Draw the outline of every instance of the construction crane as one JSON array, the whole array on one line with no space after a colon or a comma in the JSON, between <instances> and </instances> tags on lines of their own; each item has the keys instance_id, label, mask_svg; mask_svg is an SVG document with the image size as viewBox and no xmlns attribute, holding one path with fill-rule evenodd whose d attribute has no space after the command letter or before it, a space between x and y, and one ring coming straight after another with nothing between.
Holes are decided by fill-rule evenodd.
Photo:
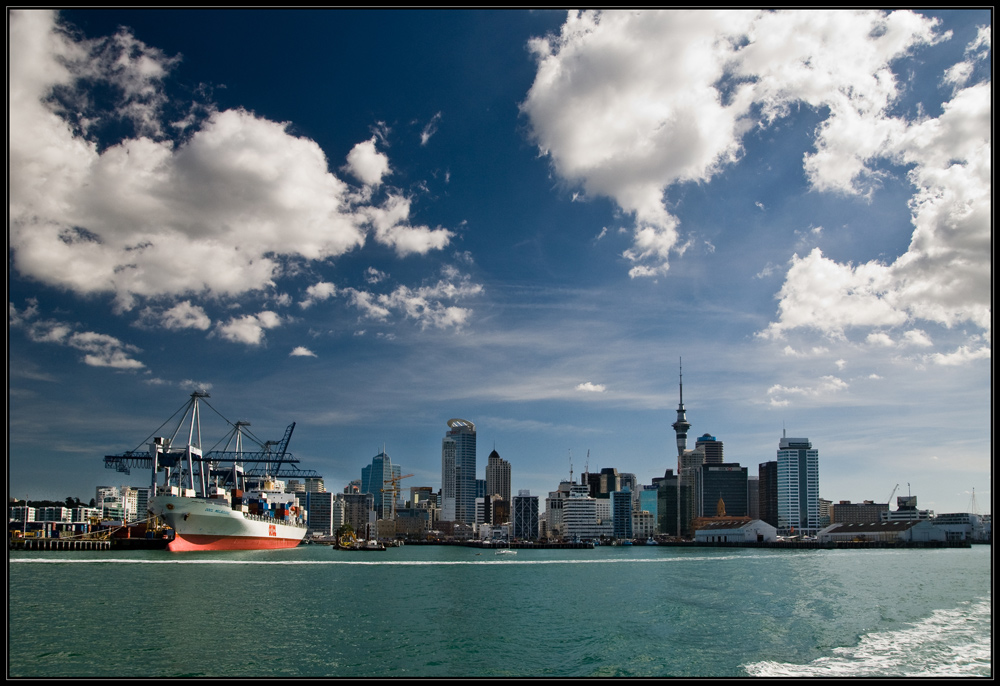
<instances>
[{"instance_id":1,"label":"construction crane","mask_svg":"<svg viewBox=\"0 0 1000 686\"><path fill-rule=\"evenodd\" d=\"M398 488L398 482L404 479L414 476L414 474L409 474L401 476L394 477L384 481L383 485L382 492L391 491L392 493L392 498L391 519L395 521L395 512ZM391 485L391 488L385 488L386 485Z\"/></svg>"},{"instance_id":2,"label":"construction crane","mask_svg":"<svg viewBox=\"0 0 1000 686\"><path fill-rule=\"evenodd\" d=\"M891 507L891 501L896 491L899 487L899 483L898 485L897 483L890 495L888 501L887 501L890 507Z\"/></svg>"}]
</instances>

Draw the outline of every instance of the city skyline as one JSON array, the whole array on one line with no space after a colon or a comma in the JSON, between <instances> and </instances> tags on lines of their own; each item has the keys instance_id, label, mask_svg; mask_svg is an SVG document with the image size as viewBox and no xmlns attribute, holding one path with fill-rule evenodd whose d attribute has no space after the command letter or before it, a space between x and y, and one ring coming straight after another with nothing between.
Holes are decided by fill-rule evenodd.
<instances>
[{"instance_id":1,"label":"city skyline","mask_svg":"<svg viewBox=\"0 0 1000 686\"><path fill-rule=\"evenodd\" d=\"M482 438L476 477L483 477L490 447L512 465L512 490L544 495L573 472L612 466L647 483L676 464L677 367L683 357L688 443L707 433L725 444L726 460L750 467L772 459L781 435L808 436L819 449L821 498L883 502L896 484L910 485L924 509L965 512L975 488L981 510L991 502L991 15L989 11L659 12L468 11L32 10L9 13L8 475L10 496L35 499L76 497L124 477L103 467L103 456L134 448L196 390L208 390L212 407L269 440L298 423L289 451L338 491L383 447L416 485L441 485L441 437L449 418L468 417Z\"/></svg>"}]
</instances>

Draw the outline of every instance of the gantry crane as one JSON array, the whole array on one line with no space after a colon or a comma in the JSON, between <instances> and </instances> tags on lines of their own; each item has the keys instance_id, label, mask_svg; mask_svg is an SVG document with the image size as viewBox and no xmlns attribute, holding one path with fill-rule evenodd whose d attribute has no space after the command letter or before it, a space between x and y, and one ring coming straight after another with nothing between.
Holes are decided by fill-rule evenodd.
<instances>
[{"instance_id":1,"label":"gantry crane","mask_svg":"<svg viewBox=\"0 0 1000 686\"><path fill-rule=\"evenodd\" d=\"M392 498L391 519L395 521L395 511L398 488L398 482L406 478L414 476L414 474L408 474L397 477L393 477L383 482L382 492L391 491L392 493ZM390 487L386 489L385 485L390 485Z\"/></svg>"}]
</instances>

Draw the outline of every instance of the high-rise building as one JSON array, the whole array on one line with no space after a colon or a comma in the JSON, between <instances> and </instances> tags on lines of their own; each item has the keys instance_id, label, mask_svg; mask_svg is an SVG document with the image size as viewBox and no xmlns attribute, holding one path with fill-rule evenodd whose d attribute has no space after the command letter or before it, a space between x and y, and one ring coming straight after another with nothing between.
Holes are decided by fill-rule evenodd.
<instances>
[{"instance_id":1,"label":"high-rise building","mask_svg":"<svg viewBox=\"0 0 1000 686\"><path fill-rule=\"evenodd\" d=\"M611 513L613 537L623 539L631 539L633 536L633 523L632 516L633 512L632 503L632 493L627 489L620 491L615 491L610 494Z\"/></svg>"},{"instance_id":2,"label":"high-rise building","mask_svg":"<svg viewBox=\"0 0 1000 686\"><path fill-rule=\"evenodd\" d=\"M777 461L769 461L759 464L758 481L758 497L759 519L777 528L778 523L777 474Z\"/></svg>"},{"instance_id":3,"label":"high-rise building","mask_svg":"<svg viewBox=\"0 0 1000 686\"><path fill-rule=\"evenodd\" d=\"M333 535L335 531L333 523L333 506L335 494L327 492L311 492L307 491L305 499L309 532L327 536Z\"/></svg>"},{"instance_id":4,"label":"high-rise building","mask_svg":"<svg viewBox=\"0 0 1000 686\"><path fill-rule=\"evenodd\" d=\"M486 471L486 496L499 495L504 502L510 503L511 499L511 466L509 462L501 458L495 449L488 456Z\"/></svg>"},{"instance_id":5,"label":"high-rise building","mask_svg":"<svg viewBox=\"0 0 1000 686\"><path fill-rule=\"evenodd\" d=\"M783 434L777 453L777 509L779 534L815 535L820 527L818 450L813 448L808 438L789 438Z\"/></svg>"},{"instance_id":6,"label":"high-rise building","mask_svg":"<svg viewBox=\"0 0 1000 686\"><path fill-rule=\"evenodd\" d=\"M392 465L390 457L383 450L372 459L371 465L362 468L361 493L369 493L373 495L377 519L386 519L391 518L393 511L393 498L394 492L392 488L393 479L398 479L401 474L401 467Z\"/></svg>"},{"instance_id":7,"label":"high-rise building","mask_svg":"<svg viewBox=\"0 0 1000 686\"><path fill-rule=\"evenodd\" d=\"M698 500L700 505L698 517L710 517L715 515L719 498L725 503L725 511L728 516L748 517L747 488L747 468L736 463L706 464L701 465L700 471Z\"/></svg>"},{"instance_id":8,"label":"high-rise building","mask_svg":"<svg viewBox=\"0 0 1000 686\"><path fill-rule=\"evenodd\" d=\"M515 539L530 540L537 538L538 534L539 510L539 497L530 495L530 490L519 490L518 495L513 497L512 510L513 535Z\"/></svg>"},{"instance_id":9,"label":"high-rise building","mask_svg":"<svg viewBox=\"0 0 1000 686\"><path fill-rule=\"evenodd\" d=\"M476 426L470 421L462 419L449 419L448 424L449 429L442 441L442 520L468 524L475 524L475 504L477 483L476 474Z\"/></svg>"},{"instance_id":10,"label":"high-rise building","mask_svg":"<svg viewBox=\"0 0 1000 686\"><path fill-rule=\"evenodd\" d=\"M707 433L696 439L695 449L701 449L705 456L705 464L720 464L724 462L723 455L723 442Z\"/></svg>"}]
</instances>

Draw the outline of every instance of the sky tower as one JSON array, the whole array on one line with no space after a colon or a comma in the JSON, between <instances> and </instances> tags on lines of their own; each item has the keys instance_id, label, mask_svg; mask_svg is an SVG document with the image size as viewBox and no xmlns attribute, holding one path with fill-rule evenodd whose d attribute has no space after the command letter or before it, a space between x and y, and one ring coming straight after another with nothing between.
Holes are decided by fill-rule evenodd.
<instances>
[{"instance_id":1,"label":"sky tower","mask_svg":"<svg viewBox=\"0 0 1000 686\"><path fill-rule=\"evenodd\" d=\"M680 400L677 411L677 419L672 426L676 433L676 439L678 451L678 457L683 456L687 443L687 432L691 425L686 419L685 408L683 402L683 384L682 361L680 367L680 383L679 387L680 393Z\"/></svg>"},{"instance_id":2,"label":"sky tower","mask_svg":"<svg viewBox=\"0 0 1000 686\"><path fill-rule=\"evenodd\" d=\"M686 419L685 409L683 402L683 384L682 359L679 357L679 387L680 395L676 422L672 425L676 433L676 440L678 452L677 479L677 496L676 500L677 506L676 518L677 538L681 537L681 501L682 491L681 486L682 458L686 450L687 440L687 432L691 425Z\"/></svg>"}]
</instances>

